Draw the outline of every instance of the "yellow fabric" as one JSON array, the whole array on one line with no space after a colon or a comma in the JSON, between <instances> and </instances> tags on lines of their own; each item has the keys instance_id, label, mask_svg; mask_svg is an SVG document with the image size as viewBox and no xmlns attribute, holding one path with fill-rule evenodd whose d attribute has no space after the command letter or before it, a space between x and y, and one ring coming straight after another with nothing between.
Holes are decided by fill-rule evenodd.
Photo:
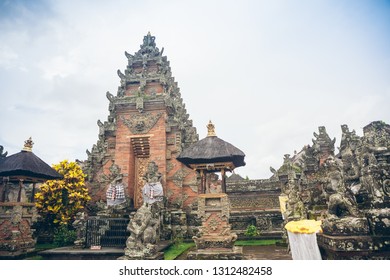
<instances>
[{"instance_id":1,"label":"yellow fabric","mask_svg":"<svg viewBox=\"0 0 390 280\"><path fill-rule=\"evenodd\" d=\"M321 223L321 221L311 220L301 220L299 221L292 221L288 222L285 226L285 229L293 233L307 233L305 234L313 233L322 232Z\"/></svg>"},{"instance_id":2,"label":"yellow fabric","mask_svg":"<svg viewBox=\"0 0 390 280\"><path fill-rule=\"evenodd\" d=\"M282 214L284 214L286 211L286 206L288 199L288 197L283 195L284 196L279 196L280 209Z\"/></svg>"}]
</instances>

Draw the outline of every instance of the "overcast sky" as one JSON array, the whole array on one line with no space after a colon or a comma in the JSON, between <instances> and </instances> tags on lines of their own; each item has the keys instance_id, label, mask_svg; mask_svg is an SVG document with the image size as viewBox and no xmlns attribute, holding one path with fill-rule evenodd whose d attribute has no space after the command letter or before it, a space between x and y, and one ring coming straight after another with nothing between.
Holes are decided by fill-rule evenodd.
<instances>
[{"instance_id":1,"label":"overcast sky","mask_svg":"<svg viewBox=\"0 0 390 280\"><path fill-rule=\"evenodd\" d=\"M98 140L97 119L105 121L108 115L107 90L116 95L120 80L116 73L119 68L123 72L127 65L125 51L132 54L139 50L143 37L149 30L156 39L157 48L163 47L191 118L202 140L206 135L208 121L213 120L218 136L239 148L246 154L246 166L235 170L241 175L254 179L271 177L270 166L277 168L282 164L284 154L301 150L304 145L310 144L319 126L325 126L331 138L336 137L336 146L340 143L341 125L346 124L361 136L363 126L380 119L390 124L390 1L360 0L308 1L202 1L74 1L68 0L44 1L0 0L0 143L9 154L19 152L30 135L35 143L33 152L50 165L63 160L87 159L86 151Z\"/></svg>"}]
</instances>

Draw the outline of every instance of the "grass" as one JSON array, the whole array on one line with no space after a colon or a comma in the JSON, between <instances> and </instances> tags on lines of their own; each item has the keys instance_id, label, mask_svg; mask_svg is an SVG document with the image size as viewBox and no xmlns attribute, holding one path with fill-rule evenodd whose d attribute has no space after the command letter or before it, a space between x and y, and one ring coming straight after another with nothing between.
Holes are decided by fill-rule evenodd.
<instances>
[{"instance_id":1,"label":"grass","mask_svg":"<svg viewBox=\"0 0 390 280\"><path fill-rule=\"evenodd\" d=\"M182 254L196 245L192 242L183 242L178 244L172 244L169 248L164 251L164 260L173 260L177 258ZM252 240L239 240L235 242L235 246L257 246L274 245L281 241L280 240L274 239L260 239L258 240L254 239ZM58 247L54 244L36 244L36 252L44 250L51 249ZM34 259L38 260L43 258L37 255L35 256L31 256L27 259Z\"/></svg>"},{"instance_id":2,"label":"grass","mask_svg":"<svg viewBox=\"0 0 390 280\"><path fill-rule=\"evenodd\" d=\"M38 243L37 245L36 243L35 249L40 251L41 250L45 250L52 249L58 247L58 245L50 243Z\"/></svg>"},{"instance_id":3,"label":"grass","mask_svg":"<svg viewBox=\"0 0 390 280\"><path fill-rule=\"evenodd\" d=\"M195 246L196 245L192 242L183 242L185 243L174 244L169 247L165 252L164 250L164 259L167 260L173 260L189 249Z\"/></svg>"},{"instance_id":4,"label":"grass","mask_svg":"<svg viewBox=\"0 0 390 280\"><path fill-rule=\"evenodd\" d=\"M58 245L50 243L38 243L35 245L35 249L34 252L31 253L26 256L25 259L32 260L43 260L43 257L37 254L41 251L46 250L47 250L59 247L58 246Z\"/></svg>"},{"instance_id":5,"label":"grass","mask_svg":"<svg viewBox=\"0 0 390 280\"><path fill-rule=\"evenodd\" d=\"M196 245L192 242L182 242L184 243L174 244L169 247L169 248L164 251L164 259L167 260L173 260L175 259L185 252ZM235 242L236 247L237 246L259 246L274 245L281 241L280 240L274 239L268 239L258 240L252 239L254 240L239 240Z\"/></svg>"},{"instance_id":6,"label":"grass","mask_svg":"<svg viewBox=\"0 0 390 280\"><path fill-rule=\"evenodd\" d=\"M278 240L274 239L262 239L258 240L254 239L252 240L239 240L235 242L235 245L238 246L260 246L269 245L273 245L277 244Z\"/></svg>"}]
</instances>

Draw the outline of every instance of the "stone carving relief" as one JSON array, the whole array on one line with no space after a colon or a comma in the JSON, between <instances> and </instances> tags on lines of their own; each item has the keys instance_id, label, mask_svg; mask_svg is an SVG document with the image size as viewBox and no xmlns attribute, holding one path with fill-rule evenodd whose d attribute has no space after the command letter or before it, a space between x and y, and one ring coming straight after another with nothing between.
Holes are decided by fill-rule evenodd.
<instances>
[{"instance_id":1,"label":"stone carving relief","mask_svg":"<svg viewBox=\"0 0 390 280\"><path fill-rule=\"evenodd\" d=\"M147 168L149 160L148 158L136 158L136 180L135 189L134 191L135 195L134 199L135 201L135 205L138 209L143 203L143 195L142 190L145 183L144 179L147 172Z\"/></svg>"},{"instance_id":2,"label":"stone carving relief","mask_svg":"<svg viewBox=\"0 0 390 280\"><path fill-rule=\"evenodd\" d=\"M173 176L166 178L173 181L176 186L181 187L183 186L183 182L186 176L190 173L188 169L182 168L175 172L175 174Z\"/></svg>"},{"instance_id":3,"label":"stone carving relief","mask_svg":"<svg viewBox=\"0 0 390 280\"><path fill-rule=\"evenodd\" d=\"M230 200L230 204L232 209L247 209L251 208L255 209L259 208L268 209L279 209L279 202L278 197L274 197L270 196L266 197L248 196L242 196L240 197L231 197Z\"/></svg>"},{"instance_id":4,"label":"stone carving relief","mask_svg":"<svg viewBox=\"0 0 390 280\"><path fill-rule=\"evenodd\" d=\"M161 116L162 112L155 114L148 113L138 114L132 115L129 119L125 118L122 115L121 119L125 125L129 128L132 133L137 134L144 134L148 132L155 125Z\"/></svg>"}]
</instances>

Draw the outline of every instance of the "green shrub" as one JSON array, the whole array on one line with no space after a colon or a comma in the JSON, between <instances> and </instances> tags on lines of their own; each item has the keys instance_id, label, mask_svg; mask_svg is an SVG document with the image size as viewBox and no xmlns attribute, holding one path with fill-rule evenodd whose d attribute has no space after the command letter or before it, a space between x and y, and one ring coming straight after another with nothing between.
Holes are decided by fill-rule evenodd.
<instances>
[{"instance_id":1,"label":"green shrub","mask_svg":"<svg viewBox=\"0 0 390 280\"><path fill-rule=\"evenodd\" d=\"M54 233L54 243L58 246L63 247L61 246L66 246L73 245L77 237L77 234L75 230L73 230L69 229L66 225L63 225L56 229Z\"/></svg>"},{"instance_id":2,"label":"green shrub","mask_svg":"<svg viewBox=\"0 0 390 280\"><path fill-rule=\"evenodd\" d=\"M260 234L260 233L257 229L255 225L249 225L247 228L245 233L243 234L248 237L252 237L259 236Z\"/></svg>"}]
</instances>

